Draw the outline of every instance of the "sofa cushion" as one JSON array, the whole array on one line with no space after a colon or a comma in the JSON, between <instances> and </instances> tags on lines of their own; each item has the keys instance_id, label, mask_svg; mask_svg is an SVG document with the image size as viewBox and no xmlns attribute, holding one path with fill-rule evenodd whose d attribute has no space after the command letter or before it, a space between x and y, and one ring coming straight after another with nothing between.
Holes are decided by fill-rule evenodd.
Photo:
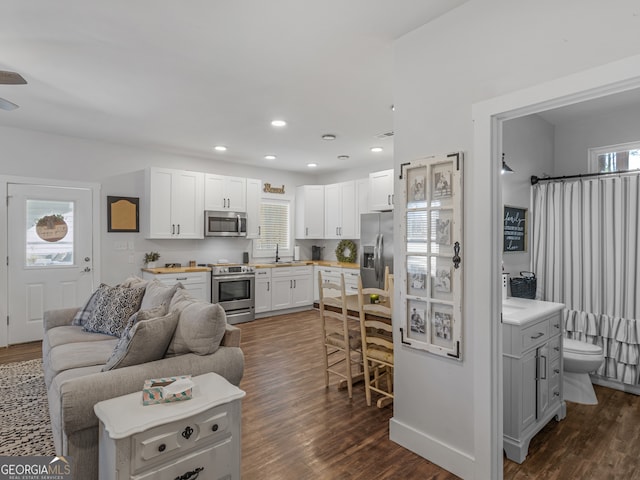
<instances>
[{"instance_id":1,"label":"sofa cushion","mask_svg":"<svg viewBox=\"0 0 640 480\"><path fill-rule=\"evenodd\" d=\"M132 288L145 287L149 282L149 281L142 278L134 275L125 279L121 284L120 282L120 286L128 288Z\"/></svg>"},{"instance_id":2,"label":"sofa cushion","mask_svg":"<svg viewBox=\"0 0 640 480\"><path fill-rule=\"evenodd\" d=\"M85 322L84 327L86 331L106 334L119 337L124 330L129 319L139 308L145 291L145 287L131 288L119 286L112 287L102 284L97 291L96 302L95 307L89 319Z\"/></svg>"},{"instance_id":3,"label":"sofa cushion","mask_svg":"<svg viewBox=\"0 0 640 480\"><path fill-rule=\"evenodd\" d=\"M72 369L97 365L101 366L105 364L117 343L118 339L111 337L111 340L71 343L59 345L50 349L47 361L47 366L50 371L46 373L49 378L53 378L61 372Z\"/></svg>"},{"instance_id":4,"label":"sofa cushion","mask_svg":"<svg viewBox=\"0 0 640 480\"><path fill-rule=\"evenodd\" d=\"M213 353L218 349L226 328L226 315L224 309L218 304L213 304L192 299L191 301L180 300L175 303L173 311L179 311L179 318L176 330L167 352L168 356L190 353L201 355L207 355ZM173 298L181 294L180 289Z\"/></svg>"},{"instance_id":5,"label":"sofa cushion","mask_svg":"<svg viewBox=\"0 0 640 480\"><path fill-rule=\"evenodd\" d=\"M158 279L154 279L147 284L140 308L142 311L165 303L168 309L171 300L178 288L183 288L182 284L178 283L172 286L167 286Z\"/></svg>"},{"instance_id":6,"label":"sofa cushion","mask_svg":"<svg viewBox=\"0 0 640 480\"><path fill-rule=\"evenodd\" d=\"M160 317L151 318L135 322L131 328L126 330L118 342L102 371L136 365L162 359L173 336L178 320L178 312L174 311Z\"/></svg>"},{"instance_id":7,"label":"sofa cushion","mask_svg":"<svg viewBox=\"0 0 640 480\"><path fill-rule=\"evenodd\" d=\"M46 334L48 344L50 348L60 345L70 343L99 341L108 340L113 340L112 336L104 334L85 331L82 326L60 326L49 330Z\"/></svg>"}]
</instances>

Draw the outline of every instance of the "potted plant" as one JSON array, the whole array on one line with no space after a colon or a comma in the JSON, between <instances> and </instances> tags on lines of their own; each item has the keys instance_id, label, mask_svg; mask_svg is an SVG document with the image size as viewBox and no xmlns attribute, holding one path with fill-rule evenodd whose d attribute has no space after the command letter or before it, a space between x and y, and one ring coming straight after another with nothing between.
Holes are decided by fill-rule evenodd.
<instances>
[{"instance_id":1,"label":"potted plant","mask_svg":"<svg viewBox=\"0 0 640 480\"><path fill-rule=\"evenodd\" d=\"M147 268L156 268L156 261L160 258L160 254L157 252L152 252L154 251L147 253L144 254L144 264L145 262Z\"/></svg>"}]
</instances>

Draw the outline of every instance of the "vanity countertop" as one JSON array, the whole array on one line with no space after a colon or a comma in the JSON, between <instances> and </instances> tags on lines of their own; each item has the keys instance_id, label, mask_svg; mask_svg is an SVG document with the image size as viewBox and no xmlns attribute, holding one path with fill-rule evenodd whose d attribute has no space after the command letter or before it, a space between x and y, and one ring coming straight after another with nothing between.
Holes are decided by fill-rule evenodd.
<instances>
[{"instance_id":1,"label":"vanity countertop","mask_svg":"<svg viewBox=\"0 0 640 480\"><path fill-rule=\"evenodd\" d=\"M550 302L516 297L509 297L503 301L502 308L502 314L503 322L507 324L522 325L532 321L541 319L563 309L565 305L561 303Z\"/></svg>"}]
</instances>

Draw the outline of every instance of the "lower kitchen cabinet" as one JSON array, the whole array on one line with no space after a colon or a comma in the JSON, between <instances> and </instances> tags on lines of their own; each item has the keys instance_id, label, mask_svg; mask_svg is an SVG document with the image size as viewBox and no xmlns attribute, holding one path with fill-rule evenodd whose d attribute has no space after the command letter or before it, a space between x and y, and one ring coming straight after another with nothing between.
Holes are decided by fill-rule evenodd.
<instances>
[{"instance_id":1,"label":"lower kitchen cabinet","mask_svg":"<svg viewBox=\"0 0 640 480\"><path fill-rule=\"evenodd\" d=\"M358 293L358 281L360 274L359 269L336 267L316 266L314 273L314 289L313 293L315 302L319 300L318 272L322 273L323 282L333 282L339 284L340 282L340 274L344 274L345 284L345 291L347 295L354 295ZM338 296L338 291L327 291L325 294Z\"/></svg>"},{"instance_id":2,"label":"lower kitchen cabinet","mask_svg":"<svg viewBox=\"0 0 640 480\"><path fill-rule=\"evenodd\" d=\"M566 407L562 393L562 360L561 311L550 316L533 320L522 324L504 324L503 337L503 381L504 403L503 445L507 458L521 464L527 456L531 439L555 416L558 421L566 417Z\"/></svg>"},{"instance_id":3,"label":"lower kitchen cabinet","mask_svg":"<svg viewBox=\"0 0 640 480\"><path fill-rule=\"evenodd\" d=\"M271 276L272 281L271 304L271 310L278 310L290 308L302 307L312 305L313 301L313 266L301 266L299 267L276 267L272 269Z\"/></svg>"},{"instance_id":4,"label":"lower kitchen cabinet","mask_svg":"<svg viewBox=\"0 0 640 480\"><path fill-rule=\"evenodd\" d=\"M271 268L257 268L255 274L256 277L255 282L255 313L257 314L271 311L272 307L272 287Z\"/></svg>"},{"instance_id":5,"label":"lower kitchen cabinet","mask_svg":"<svg viewBox=\"0 0 640 480\"><path fill-rule=\"evenodd\" d=\"M194 377L193 398L187 401L143 406L141 401L142 391L96 403L94 410L99 420L99 480L188 479L202 478L211 479L240 479L241 439L241 401L245 393L214 372Z\"/></svg>"},{"instance_id":6,"label":"lower kitchen cabinet","mask_svg":"<svg viewBox=\"0 0 640 480\"><path fill-rule=\"evenodd\" d=\"M211 274L209 271L177 273L155 273L143 271L143 279L148 280L157 279L168 286L172 286L179 282L194 297L207 302L211 302L211 293L210 282Z\"/></svg>"}]
</instances>

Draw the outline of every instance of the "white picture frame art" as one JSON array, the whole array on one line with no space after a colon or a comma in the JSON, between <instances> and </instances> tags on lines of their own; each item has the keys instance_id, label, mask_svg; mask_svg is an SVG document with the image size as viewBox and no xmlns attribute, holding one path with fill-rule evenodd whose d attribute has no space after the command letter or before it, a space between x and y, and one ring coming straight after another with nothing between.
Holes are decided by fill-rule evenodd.
<instances>
[{"instance_id":1,"label":"white picture frame art","mask_svg":"<svg viewBox=\"0 0 640 480\"><path fill-rule=\"evenodd\" d=\"M395 282L406 291L401 290L403 321L400 330L402 346L418 349L453 360L462 361L462 337L463 327L462 304L462 278L464 253L462 247L462 168L463 154L458 152L453 154L433 156L402 164L403 196L404 201L401 205L401 227L405 234L403 247L405 282Z\"/></svg>"}]
</instances>

